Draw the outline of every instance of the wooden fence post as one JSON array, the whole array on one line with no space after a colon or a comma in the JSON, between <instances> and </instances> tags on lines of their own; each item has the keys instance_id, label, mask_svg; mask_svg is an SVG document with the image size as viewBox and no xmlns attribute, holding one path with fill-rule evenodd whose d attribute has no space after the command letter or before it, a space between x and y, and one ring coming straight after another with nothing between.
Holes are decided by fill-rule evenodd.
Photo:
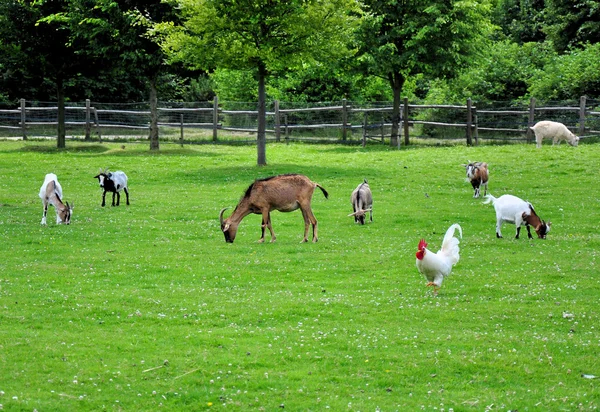
<instances>
[{"instance_id":1,"label":"wooden fence post","mask_svg":"<svg viewBox=\"0 0 600 412\"><path fill-rule=\"evenodd\" d=\"M346 142L347 136L347 121L348 117L347 110L347 101L344 97L344 99L342 99L342 140Z\"/></svg>"},{"instance_id":2,"label":"wooden fence post","mask_svg":"<svg viewBox=\"0 0 600 412\"><path fill-rule=\"evenodd\" d=\"M274 104L274 120L275 134L276 142L280 142L281 132L281 127L280 116L279 109L280 111L279 105L279 101L275 99Z\"/></svg>"},{"instance_id":3,"label":"wooden fence post","mask_svg":"<svg viewBox=\"0 0 600 412\"><path fill-rule=\"evenodd\" d=\"M472 102L471 98L467 98L467 113L466 134L466 140L467 146L472 146L472 125L473 121L472 110Z\"/></svg>"},{"instance_id":4,"label":"wooden fence post","mask_svg":"<svg viewBox=\"0 0 600 412\"><path fill-rule=\"evenodd\" d=\"M586 96L581 96L580 99L579 120L579 133L578 131L579 136L583 136L585 133L586 108Z\"/></svg>"},{"instance_id":5,"label":"wooden fence post","mask_svg":"<svg viewBox=\"0 0 600 412\"><path fill-rule=\"evenodd\" d=\"M288 118L287 114L284 114L284 123L285 139L286 143L289 143L289 133L288 122Z\"/></svg>"},{"instance_id":6,"label":"wooden fence post","mask_svg":"<svg viewBox=\"0 0 600 412\"><path fill-rule=\"evenodd\" d=\"M183 147L184 139L184 115L182 114L180 114L180 143L181 147Z\"/></svg>"},{"instance_id":7,"label":"wooden fence post","mask_svg":"<svg viewBox=\"0 0 600 412\"><path fill-rule=\"evenodd\" d=\"M218 132L217 134L218 128L219 119L218 112L218 96L214 96L213 103L213 141L217 142L218 136Z\"/></svg>"},{"instance_id":8,"label":"wooden fence post","mask_svg":"<svg viewBox=\"0 0 600 412\"><path fill-rule=\"evenodd\" d=\"M404 98L402 119L403 119L404 132L405 146L409 146L409 111L408 98Z\"/></svg>"},{"instance_id":9,"label":"wooden fence post","mask_svg":"<svg viewBox=\"0 0 600 412\"><path fill-rule=\"evenodd\" d=\"M368 118L368 114L365 110L364 115L363 127L362 146L364 147L366 146L367 132Z\"/></svg>"},{"instance_id":10,"label":"wooden fence post","mask_svg":"<svg viewBox=\"0 0 600 412\"><path fill-rule=\"evenodd\" d=\"M86 104L85 117L85 140L88 141L91 139L91 125L90 121L91 117L91 106L90 99L86 99L85 104Z\"/></svg>"},{"instance_id":11,"label":"wooden fence post","mask_svg":"<svg viewBox=\"0 0 600 412\"><path fill-rule=\"evenodd\" d=\"M23 140L27 140L26 121L26 109L25 105L26 103L25 99L20 99L21 120L21 123Z\"/></svg>"},{"instance_id":12,"label":"wooden fence post","mask_svg":"<svg viewBox=\"0 0 600 412\"><path fill-rule=\"evenodd\" d=\"M530 128L534 125L535 117L535 113L536 101L535 97L531 97L529 107L529 112L527 129L526 134L527 132L527 137L526 139L529 144L533 139L533 132Z\"/></svg>"},{"instance_id":13,"label":"wooden fence post","mask_svg":"<svg viewBox=\"0 0 600 412\"><path fill-rule=\"evenodd\" d=\"M477 147L479 143L478 138L478 117L476 113L474 116L474 132L475 144Z\"/></svg>"}]
</instances>

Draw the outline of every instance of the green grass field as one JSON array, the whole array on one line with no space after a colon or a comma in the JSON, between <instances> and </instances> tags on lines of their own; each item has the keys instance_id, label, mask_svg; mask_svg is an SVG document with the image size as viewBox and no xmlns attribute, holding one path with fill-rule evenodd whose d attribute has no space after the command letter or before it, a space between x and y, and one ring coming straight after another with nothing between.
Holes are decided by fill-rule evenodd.
<instances>
[{"instance_id":1,"label":"green grass field","mask_svg":"<svg viewBox=\"0 0 600 412\"><path fill-rule=\"evenodd\" d=\"M0 331L0 409L12 411L126 410L130 411L231 410L284 410L384 411L587 410L600 408L600 380L581 376L600 375L599 173L600 145L544 147L536 151L535 145L424 147L395 150L376 145L364 148L329 145L267 145L269 166L258 168L255 147L162 145L160 153L149 153L147 144L69 144L67 151L56 151L54 142L1 142L0 147ZM217 219L220 208L234 206L253 179L282 173L302 173L324 186L331 195L327 201L317 189L312 205L319 224L319 243L300 243L304 226L300 212L271 214L277 242L260 244L260 215L250 215L242 222L235 243L226 245ZM542 219L553 221L547 240L514 239L515 226L504 225L504 239L496 239L494 208L476 199L460 165L472 159L490 163L490 192L496 196L510 193L531 201ZM421 236L437 251L447 228L454 223L462 225L461 258L436 298L415 266L415 253ZM42 205L37 193L47 172L56 172L64 190L64 199L76 205L71 226L56 225L54 208L50 208L47 228L40 225ZM132 205L101 208L101 190L93 177L102 166L127 172ZM366 177L374 195L374 223L363 226L353 224L350 192Z\"/></svg>"}]
</instances>

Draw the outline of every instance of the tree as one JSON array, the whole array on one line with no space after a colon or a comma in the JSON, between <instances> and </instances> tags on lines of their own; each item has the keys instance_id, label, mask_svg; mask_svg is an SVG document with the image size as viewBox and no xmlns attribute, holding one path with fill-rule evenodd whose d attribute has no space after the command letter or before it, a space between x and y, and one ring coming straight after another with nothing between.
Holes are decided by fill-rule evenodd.
<instances>
[{"instance_id":1,"label":"tree","mask_svg":"<svg viewBox=\"0 0 600 412\"><path fill-rule=\"evenodd\" d=\"M77 57L77 51L81 44L69 41L70 32L60 24L44 20L48 16L63 13L69 4L65 1L33 0L0 2L0 63L4 70L2 85L12 98L19 92L20 97L38 96L56 96L58 108L57 148L66 148L65 107L65 91L68 86L75 84L90 67L85 59Z\"/></svg>"},{"instance_id":2,"label":"tree","mask_svg":"<svg viewBox=\"0 0 600 412\"><path fill-rule=\"evenodd\" d=\"M492 27L487 15L491 9L486 1L464 0L434 0L430 1L416 0L364 0L365 17L358 33L358 60L361 70L367 74L385 77L393 90L393 103L391 145L396 146L398 142L398 130L400 115L400 98L403 86L408 77L422 74L430 78L454 76L462 66L466 65L475 54Z\"/></svg>"},{"instance_id":3,"label":"tree","mask_svg":"<svg viewBox=\"0 0 600 412\"><path fill-rule=\"evenodd\" d=\"M171 5L157 0L68 0L69 7L44 19L46 23L59 25L70 32L68 39L70 43L79 42L88 46L78 52L78 57L92 60L108 76L121 76L124 72L132 79L147 83L150 111L150 150L159 150L157 100L157 81L165 71L164 56L161 48L152 36L152 29L156 23L175 17Z\"/></svg>"},{"instance_id":4,"label":"tree","mask_svg":"<svg viewBox=\"0 0 600 412\"><path fill-rule=\"evenodd\" d=\"M572 47L582 47L586 43L596 43L600 42L600 3L596 0L546 0L546 22L544 30L547 34L548 39L553 42L556 50L561 53Z\"/></svg>"},{"instance_id":5,"label":"tree","mask_svg":"<svg viewBox=\"0 0 600 412\"><path fill-rule=\"evenodd\" d=\"M515 43L520 44L531 42L543 42L546 36L543 30L545 11L544 0L498 0L497 5L494 7L492 21L499 26L502 32L503 36Z\"/></svg>"},{"instance_id":6,"label":"tree","mask_svg":"<svg viewBox=\"0 0 600 412\"><path fill-rule=\"evenodd\" d=\"M355 7L355 0L333 0L325 2L314 0L178 0L184 22L181 26L161 26L167 35L163 45L174 60L182 61L196 68L211 70L215 68L252 71L256 79L258 91L257 165L266 165L266 96L265 81L269 75L299 66L307 61L334 59L347 52L346 41L351 32L353 19L349 14Z\"/></svg>"}]
</instances>

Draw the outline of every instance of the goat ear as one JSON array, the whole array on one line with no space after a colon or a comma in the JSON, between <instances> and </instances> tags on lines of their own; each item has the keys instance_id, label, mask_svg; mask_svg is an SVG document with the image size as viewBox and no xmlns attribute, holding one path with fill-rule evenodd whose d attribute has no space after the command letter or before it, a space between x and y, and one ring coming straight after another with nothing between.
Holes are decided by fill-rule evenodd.
<instances>
[{"instance_id":1,"label":"goat ear","mask_svg":"<svg viewBox=\"0 0 600 412\"><path fill-rule=\"evenodd\" d=\"M222 231L225 232L229 229L230 225L229 223L226 223L223 228Z\"/></svg>"}]
</instances>

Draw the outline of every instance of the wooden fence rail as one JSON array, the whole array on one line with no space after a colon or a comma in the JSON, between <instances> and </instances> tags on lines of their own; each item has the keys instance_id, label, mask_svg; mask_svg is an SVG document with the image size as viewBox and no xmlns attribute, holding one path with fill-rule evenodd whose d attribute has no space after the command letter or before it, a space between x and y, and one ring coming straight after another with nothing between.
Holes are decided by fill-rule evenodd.
<instances>
[{"instance_id":1,"label":"wooden fence rail","mask_svg":"<svg viewBox=\"0 0 600 412\"><path fill-rule=\"evenodd\" d=\"M411 104L405 98L400 111L399 134L403 135L406 145L411 140L410 132L415 133L415 127L426 128L465 129L464 137L468 145L479 144L480 132L503 133L520 133L528 142L533 140L530 128L538 120L546 119L569 118L564 123L572 130L581 136L587 133L591 135L599 134L600 126L600 112L597 105L588 107L587 98L581 97L578 106L536 106L536 100L532 98L527 108L504 109L479 108L469 100L463 105ZM342 104L296 108L280 108L281 102L273 102L273 109L266 112L270 123L267 132L280 142L282 135L287 140L291 139L292 131L296 130L306 136L309 130L339 129L340 133L337 138L344 141L352 137L353 130L362 130L362 140L363 146L369 139L383 141L391 132L393 107L387 105L380 107L363 107L352 105L343 99ZM186 129L197 128L212 130L213 140L217 142L219 131L256 133L257 110L236 110L223 108L216 96L211 107L163 107L158 109L160 128L180 128L180 139L183 143ZM83 127L86 139L90 139L93 128L101 139L100 129L107 128L149 130L151 112L146 109L111 109L94 107L87 99L85 105L64 107L67 114L66 126ZM22 139L27 139L28 131L33 126L57 125L57 107L42 107L28 106L23 98L17 109L0 110L0 129L20 130ZM246 124L240 124L240 119L245 119Z\"/></svg>"}]
</instances>

